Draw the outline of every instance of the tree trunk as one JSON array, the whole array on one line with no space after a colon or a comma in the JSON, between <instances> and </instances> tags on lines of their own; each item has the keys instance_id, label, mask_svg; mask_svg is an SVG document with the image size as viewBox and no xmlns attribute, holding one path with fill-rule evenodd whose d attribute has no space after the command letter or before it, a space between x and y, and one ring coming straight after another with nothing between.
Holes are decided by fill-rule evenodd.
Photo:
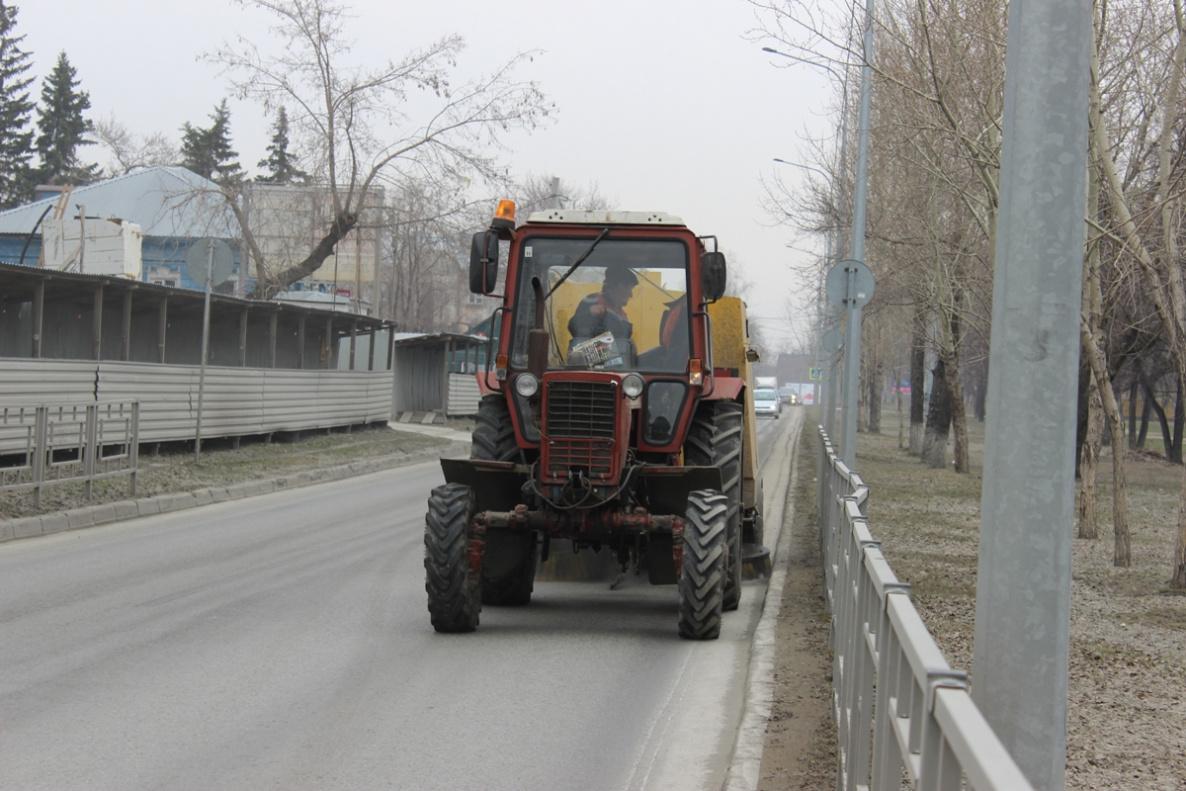
<instances>
[{"instance_id":1,"label":"tree trunk","mask_svg":"<svg viewBox=\"0 0 1186 791\"><path fill-rule=\"evenodd\" d=\"M1112 440L1113 482L1114 566L1127 568L1131 566L1131 544L1128 518L1127 499L1126 450L1120 413L1110 384L1105 381L1099 387L1105 409L1110 417L1110 427Z\"/></svg>"},{"instance_id":2,"label":"tree trunk","mask_svg":"<svg viewBox=\"0 0 1186 791\"><path fill-rule=\"evenodd\" d=\"M1186 590L1186 530L1181 529L1186 523L1186 465L1182 466L1182 478L1178 510L1178 519L1179 529L1175 546L1173 575L1170 581L1170 588L1177 590Z\"/></svg>"},{"instance_id":3,"label":"tree trunk","mask_svg":"<svg viewBox=\"0 0 1186 791\"><path fill-rule=\"evenodd\" d=\"M962 384L959 374L958 355L955 355L952 368L947 377L949 385L949 396L952 431L954 435L953 457L954 471L963 474L970 473L970 462L968 444L966 407L964 401Z\"/></svg>"},{"instance_id":4,"label":"tree trunk","mask_svg":"<svg viewBox=\"0 0 1186 791\"><path fill-rule=\"evenodd\" d=\"M1174 556L1174 569L1169 588L1176 590L1186 590L1186 465L1183 465L1178 508L1178 530L1176 540ZM1182 396L1186 391L1186 370L1180 369L1178 379L1178 407L1176 411L1176 426L1175 433L1180 437L1182 418Z\"/></svg>"},{"instance_id":5,"label":"tree trunk","mask_svg":"<svg viewBox=\"0 0 1186 791\"><path fill-rule=\"evenodd\" d=\"M1186 424L1186 403L1184 403L1184 381L1186 381L1186 375L1179 377L1175 406L1175 411L1173 437L1166 446L1167 458L1177 464L1184 464L1183 449L1184 422Z\"/></svg>"},{"instance_id":6,"label":"tree trunk","mask_svg":"<svg viewBox=\"0 0 1186 791\"><path fill-rule=\"evenodd\" d=\"M1108 375L1104 356L1086 323L1081 322L1082 349L1089 362L1101 397L1111 433L1111 448L1113 464L1113 478L1114 566L1129 567L1131 563L1131 546L1127 507L1126 449L1123 420Z\"/></svg>"},{"instance_id":7,"label":"tree trunk","mask_svg":"<svg viewBox=\"0 0 1186 791\"><path fill-rule=\"evenodd\" d=\"M1089 405L1089 396L1093 380L1091 369L1086 359L1086 353L1081 351L1079 370L1078 399L1078 409L1075 456L1076 462L1075 476L1078 480L1081 476L1081 461L1083 457L1083 447L1088 435ZM1084 293L1085 313L1090 317L1090 312L1086 309L1088 283L1084 283Z\"/></svg>"},{"instance_id":8,"label":"tree trunk","mask_svg":"<svg viewBox=\"0 0 1186 791\"><path fill-rule=\"evenodd\" d=\"M1081 351L1079 369L1077 450L1076 461L1081 478L1079 510L1079 537L1093 539L1098 537L1098 498L1096 484L1102 442L1104 414L1100 385L1093 374L1099 364L1098 351L1094 339L1099 330L1102 308L1102 295L1100 283L1100 253L1098 241L1090 240L1091 235L1084 259L1081 317ZM1093 167L1089 159L1088 198L1085 216L1095 221L1099 214L1099 193L1098 180L1091 178ZM1099 114L1098 95L1093 93L1092 118ZM1089 144L1089 158L1095 153Z\"/></svg>"},{"instance_id":9,"label":"tree trunk","mask_svg":"<svg viewBox=\"0 0 1186 791\"><path fill-rule=\"evenodd\" d=\"M1174 411L1173 428L1170 428L1170 422L1165 410L1156 400L1151 383L1146 379L1142 379L1142 386L1146 394L1147 402L1156 414L1158 419L1163 439L1164 452L1167 460L1176 464L1183 464L1182 452L1183 412L1184 407L1182 395L1182 388L1180 380L1177 389ZM1146 430L1143 425L1142 431Z\"/></svg>"},{"instance_id":10,"label":"tree trunk","mask_svg":"<svg viewBox=\"0 0 1186 791\"><path fill-rule=\"evenodd\" d=\"M910 363L910 379L911 391L909 453L914 456L921 456L923 451L925 426L926 358L927 335L926 330L926 310L920 305L916 310L911 342Z\"/></svg>"},{"instance_id":11,"label":"tree trunk","mask_svg":"<svg viewBox=\"0 0 1186 791\"><path fill-rule=\"evenodd\" d=\"M871 345L869 361L866 374L867 378L868 417L867 432L873 434L881 434L881 415L884 372L882 359L879 352L880 338L876 337ZM881 335L878 329L876 335Z\"/></svg>"},{"instance_id":12,"label":"tree trunk","mask_svg":"<svg viewBox=\"0 0 1186 791\"><path fill-rule=\"evenodd\" d=\"M903 409L903 399L902 394L901 379L898 371L895 371L895 398L899 428L898 433L898 448L901 450L908 448L905 438L905 425Z\"/></svg>"},{"instance_id":13,"label":"tree trunk","mask_svg":"<svg viewBox=\"0 0 1186 791\"><path fill-rule=\"evenodd\" d=\"M980 423L984 423L986 419L987 374L988 364L986 359L982 365L978 366L979 370L977 376L979 380L976 392L974 396L974 411L975 419Z\"/></svg>"},{"instance_id":14,"label":"tree trunk","mask_svg":"<svg viewBox=\"0 0 1186 791\"><path fill-rule=\"evenodd\" d=\"M965 475L970 472L970 463L968 445L966 409L963 392L960 350L962 335L961 313L963 300L961 292L956 291L953 301L953 310L951 315L949 334L950 349L946 353L945 373L948 382L949 406L954 437L954 471Z\"/></svg>"},{"instance_id":15,"label":"tree trunk","mask_svg":"<svg viewBox=\"0 0 1186 791\"><path fill-rule=\"evenodd\" d=\"M357 225L358 219L356 214L343 212L339 214L328 230L305 259L274 274L265 280L261 273L254 290L248 295L252 298L264 300L271 299L288 285L313 274L334 252L336 245Z\"/></svg>"},{"instance_id":16,"label":"tree trunk","mask_svg":"<svg viewBox=\"0 0 1186 791\"><path fill-rule=\"evenodd\" d=\"M944 469L947 465L947 446L951 422L951 409L949 388L947 380L945 363L941 357L932 372L932 388L921 456L923 462L936 469Z\"/></svg>"},{"instance_id":17,"label":"tree trunk","mask_svg":"<svg viewBox=\"0 0 1186 791\"><path fill-rule=\"evenodd\" d=\"M1086 434L1082 449L1082 457L1080 466L1081 480L1079 512L1078 537L1084 539L1098 539L1097 496L1096 481L1102 441L1103 422L1103 409L1101 397L1094 380L1090 380L1086 400L1088 410Z\"/></svg>"},{"instance_id":18,"label":"tree trunk","mask_svg":"<svg viewBox=\"0 0 1186 791\"><path fill-rule=\"evenodd\" d=\"M1139 377L1134 375L1130 384L1128 397L1129 427L1128 433L1129 447L1133 448L1137 447L1137 401L1139 393ZM1135 363L1140 371L1141 365L1139 358Z\"/></svg>"},{"instance_id":19,"label":"tree trunk","mask_svg":"<svg viewBox=\"0 0 1186 791\"><path fill-rule=\"evenodd\" d=\"M1146 444L1151 413L1153 406L1157 403L1153 392L1147 392L1143 394L1142 406L1137 437L1134 444L1135 448L1144 449Z\"/></svg>"}]
</instances>

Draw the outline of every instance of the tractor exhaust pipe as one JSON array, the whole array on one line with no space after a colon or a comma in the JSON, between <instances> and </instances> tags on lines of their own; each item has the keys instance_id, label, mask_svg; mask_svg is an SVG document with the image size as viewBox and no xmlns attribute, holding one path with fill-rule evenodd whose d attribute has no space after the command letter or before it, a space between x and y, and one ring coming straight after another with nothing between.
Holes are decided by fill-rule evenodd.
<instances>
[{"instance_id":1,"label":"tractor exhaust pipe","mask_svg":"<svg viewBox=\"0 0 1186 791\"><path fill-rule=\"evenodd\" d=\"M538 277L533 277L531 281L535 302L534 321L528 337L528 371L537 377L541 382L547 366L548 351L550 343L550 336L544 326L545 306L545 297L542 284Z\"/></svg>"}]
</instances>

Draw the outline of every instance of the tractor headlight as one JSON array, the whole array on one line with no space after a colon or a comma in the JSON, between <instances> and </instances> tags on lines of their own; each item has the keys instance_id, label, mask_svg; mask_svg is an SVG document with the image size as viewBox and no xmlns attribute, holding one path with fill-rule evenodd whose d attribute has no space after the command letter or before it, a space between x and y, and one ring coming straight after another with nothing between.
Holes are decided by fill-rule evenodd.
<instances>
[{"instance_id":1,"label":"tractor headlight","mask_svg":"<svg viewBox=\"0 0 1186 791\"><path fill-rule=\"evenodd\" d=\"M644 381L642 377L636 373L632 373L625 376L622 381L622 388L624 393L631 398L637 398L642 394L644 387Z\"/></svg>"},{"instance_id":2,"label":"tractor headlight","mask_svg":"<svg viewBox=\"0 0 1186 791\"><path fill-rule=\"evenodd\" d=\"M539 381L537 377L530 373L522 373L515 378L515 389L518 394L525 398L529 398L535 395L539 390Z\"/></svg>"}]
</instances>

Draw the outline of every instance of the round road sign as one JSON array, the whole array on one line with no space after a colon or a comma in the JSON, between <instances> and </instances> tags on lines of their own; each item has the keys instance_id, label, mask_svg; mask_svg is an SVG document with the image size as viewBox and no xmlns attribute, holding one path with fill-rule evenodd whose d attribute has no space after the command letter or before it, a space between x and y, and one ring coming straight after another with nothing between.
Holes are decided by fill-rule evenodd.
<instances>
[{"instance_id":1,"label":"round road sign","mask_svg":"<svg viewBox=\"0 0 1186 791\"><path fill-rule=\"evenodd\" d=\"M224 240L213 238L198 239L188 248L185 266L188 276L204 288L206 283L208 262L212 259L213 263L210 279L210 286L220 285L230 277L233 267L233 253L228 243Z\"/></svg>"},{"instance_id":2,"label":"round road sign","mask_svg":"<svg viewBox=\"0 0 1186 791\"><path fill-rule=\"evenodd\" d=\"M840 308L861 308L870 301L874 293L874 278L870 269L864 263L854 260L845 260L836 264L829 269L826 276L825 289L828 300Z\"/></svg>"}]
</instances>

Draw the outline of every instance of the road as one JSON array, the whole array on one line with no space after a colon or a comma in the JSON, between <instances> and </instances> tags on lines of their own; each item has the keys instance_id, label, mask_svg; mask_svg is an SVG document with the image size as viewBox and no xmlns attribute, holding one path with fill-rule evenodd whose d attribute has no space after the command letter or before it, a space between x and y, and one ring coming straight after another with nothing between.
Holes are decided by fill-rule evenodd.
<instances>
[{"instance_id":1,"label":"road","mask_svg":"<svg viewBox=\"0 0 1186 791\"><path fill-rule=\"evenodd\" d=\"M476 634L438 636L428 624L422 561L423 512L429 489L442 480L434 462L294 491L0 546L0 789L557 789L720 788L742 712L750 643L765 591L765 581L746 581L741 609L728 615L719 641L695 644L676 637L676 591L630 577L613 589L606 583L539 582L529 608L485 608ZM760 421L761 444L770 447L796 423L792 409L779 421Z\"/></svg>"}]
</instances>

